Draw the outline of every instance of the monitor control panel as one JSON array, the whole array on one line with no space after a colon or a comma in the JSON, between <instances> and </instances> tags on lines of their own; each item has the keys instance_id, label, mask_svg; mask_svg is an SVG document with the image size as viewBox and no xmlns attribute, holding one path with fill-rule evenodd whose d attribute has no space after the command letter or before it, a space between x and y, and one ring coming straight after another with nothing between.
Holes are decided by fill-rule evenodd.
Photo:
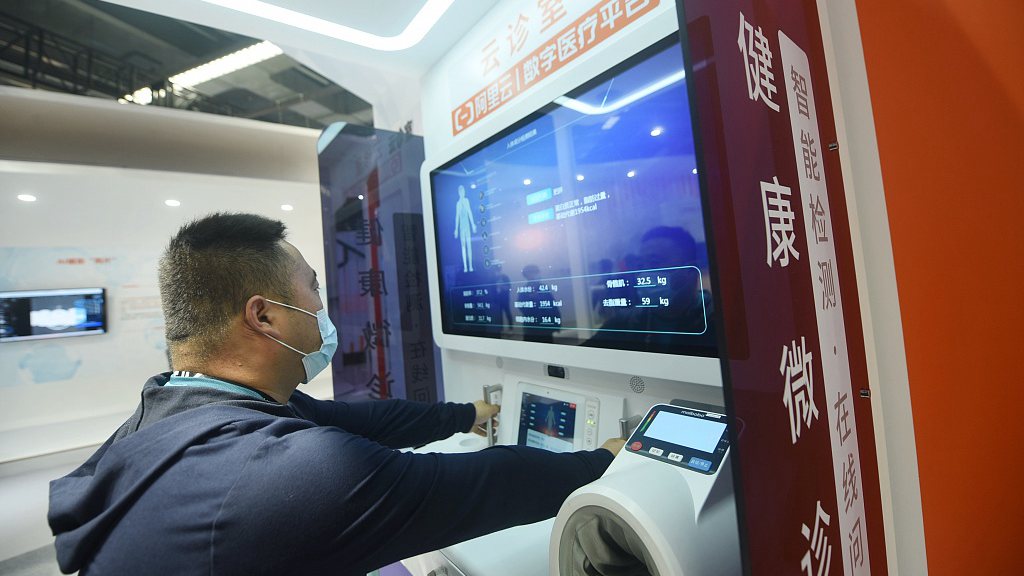
<instances>
[{"instance_id":1,"label":"monitor control panel","mask_svg":"<svg viewBox=\"0 0 1024 576\"><path fill-rule=\"evenodd\" d=\"M625 449L633 453L706 475L716 474L729 448L728 420L722 408L694 403L686 405L655 404L648 412L626 443Z\"/></svg>"},{"instance_id":2,"label":"monitor control panel","mask_svg":"<svg viewBox=\"0 0 1024 576\"><path fill-rule=\"evenodd\" d=\"M580 450L592 450L598 448L598 432L600 420L600 399L588 395L552 387L518 382L518 405L519 427L515 444L545 449L554 452L568 452Z\"/></svg>"},{"instance_id":3,"label":"monitor control panel","mask_svg":"<svg viewBox=\"0 0 1024 576\"><path fill-rule=\"evenodd\" d=\"M597 429L599 409L598 401L592 398L588 398L585 403L585 419L583 450L592 450L597 448Z\"/></svg>"}]
</instances>

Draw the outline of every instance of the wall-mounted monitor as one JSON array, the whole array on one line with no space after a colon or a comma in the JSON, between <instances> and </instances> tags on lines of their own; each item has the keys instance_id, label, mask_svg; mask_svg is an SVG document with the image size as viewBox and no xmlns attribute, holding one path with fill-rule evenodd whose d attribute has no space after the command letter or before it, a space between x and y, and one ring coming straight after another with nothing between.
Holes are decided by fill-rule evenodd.
<instances>
[{"instance_id":1,"label":"wall-mounted monitor","mask_svg":"<svg viewBox=\"0 0 1024 576\"><path fill-rule=\"evenodd\" d=\"M102 334L107 332L106 293L104 288L83 288L79 289L56 289L13 291L0 292L0 342L6 342Z\"/></svg>"},{"instance_id":2,"label":"wall-mounted monitor","mask_svg":"<svg viewBox=\"0 0 1024 576\"><path fill-rule=\"evenodd\" d=\"M598 349L711 359L717 358L704 219L697 171L696 148L681 48L675 36L657 43L479 143L423 168L432 210L433 237L427 243L436 255L436 295L440 320L439 341L452 347L534 358L537 343L563 350ZM704 366L717 379L717 359ZM573 353L570 357L600 359L600 355ZM491 346L482 343L491 340L510 344ZM554 351L542 359L558 359ZM664 377L680 377L663 370Z\"/></svg>"}]
</instances>

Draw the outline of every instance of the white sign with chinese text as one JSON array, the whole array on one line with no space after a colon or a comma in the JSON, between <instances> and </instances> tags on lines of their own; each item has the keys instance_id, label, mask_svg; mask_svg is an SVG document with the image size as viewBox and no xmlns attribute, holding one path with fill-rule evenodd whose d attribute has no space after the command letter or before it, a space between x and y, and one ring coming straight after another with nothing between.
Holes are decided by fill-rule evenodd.
<instances>
[{"instance_id":1,"label":"white sign with chinese text","mask_svg":"<svg viewBox=\"0 0 1024 576\"><path fill-rule=\"evenodd\" d=\"M740 20L737 44L743 58L749 99L753 101L761 101L775 112L779 112L779 107L775 100L777 91L772 65L773 56L769 43L760 26L755 27L746 17L744 13L740 12Z\"/></svg>"},{"instance_id":2,"label":"white sign with chinese text","mask_svg":"<svg viewBox=\"0 0 1024 576\"><path fill-rule=\"evenodd\" d=\"M829 541L827 528L829 527L831 516L823 510L820 499L816 504L816 513L812 528L806 524L801 524L801 534L808 544L808 548L801 560L801 572L810 576L827 576L830 570L833 547Z\"/></svg>"},{"instance_id":3,"label":"white sign with chinese text","mask_svg":"<svg viewBox=\"0 0 1024 576\"><path fill-rule=\"evenodd\" d=\"M865 534L865 514L862 496L858 442L853 407L854 395L852 388L845 327L827 190L822 162L822 145L820 141L808 59L805 52L780 30L779 40L782 69L777 77L785 83L799 179L800 196L805 215L804 224L814 295L823 383L830 433L838 508L838 526L845 574L869 575L868 549Z\"/></svg>"},{"instance_id":4,"label":"white sign with chinese text","mask_svg":"<svg viewBox=\"0 0 1024 576\"><path fill-rule=\"evenodd\" d=\"M448 77L450 98L451 134L456 135L532 88L568 64L652 12L670 10L673 6L660 0L532 0L528 2L502 4L494 18L495 26L476 31L458 52Z\"/></svg>"},{"instance_id":5,"label":"white sign with chinese text","mask_svg":"<svg viewBox=\"0 0 1024 576\"><path fill-rule=\"evenodd\" d=\"M779 183L778 178L774 177L771 182L762 181L760 184L765 225L766 245L766 263L771 268L776 261L782 267L787 267L790 262L790 256L798 260L800 255L795 246L796 235L794 223L797 218L791 203L791 189Z\"/></svg>"},{"instance_id":6,"label":"white sign with chinese text","mask_svg":"<svg viewBox=\"0 0 1024 576\"><path fill-rule=\"evenodd\" d=\"M818 419L819 412L815 403L813 393L814 386L813 377L813 353L807 349L805 338L801 336L799 346L794 339L790 347L784 346L780 366L780 373L784 376L785 382L782 401L788 412L792 445L797 443L803 429L810 429L814 420Z\"/></svg>"}]
</instances>

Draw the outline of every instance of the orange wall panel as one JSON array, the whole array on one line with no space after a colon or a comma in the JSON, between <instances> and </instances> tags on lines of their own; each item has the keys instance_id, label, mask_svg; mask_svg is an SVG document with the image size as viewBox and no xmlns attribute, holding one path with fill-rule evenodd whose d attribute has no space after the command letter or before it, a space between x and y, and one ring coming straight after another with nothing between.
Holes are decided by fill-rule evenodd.
<instances>
[{"instance_id":1,"label":"orange wall panel","mask_svg":"<svg viewBox=\"0 0 1024 576\"><path fill-rule=\"evenodd\" d=\"M1024 209L1024 0L857 0L889 219L904 332L917 446L929 573L939 575L1019 573L1023 553L1018 534L1024 526L1024 434ZM870 223L862 223L864 234L871 234Z\"/></svg>"}]
</instances>

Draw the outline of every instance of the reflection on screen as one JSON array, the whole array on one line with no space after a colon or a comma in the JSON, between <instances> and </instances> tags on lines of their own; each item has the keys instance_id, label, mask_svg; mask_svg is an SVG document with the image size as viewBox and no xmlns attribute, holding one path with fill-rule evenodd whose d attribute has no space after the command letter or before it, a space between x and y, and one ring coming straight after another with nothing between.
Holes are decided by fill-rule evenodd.
<instances>
[{"instance_id":1,"label":"reflection on screen","mask_svg":"<svg viewBox=\"0 0 1024 576\"><path fill-rule=\"evenodd\" d=\"M726 427L725 423L688 416L660 410L644 434L648 437L691 448L708 453L714 453L717 446Z\"/></svg>"},{"instance_id":2,"label":"reflection on screen","mask_svg":"<svg viewBox=\"0 0 1024 576\"><path fill-rule=\"evenodd\" d=\"M451 334L683 354L714 355L707 255L692 128L680 46L661 44L577 90L555 100L554 104L431 173L444 331Z\"/></svg>"},{"instance_id":3,"label":"reflection on screen","mask_svg":"<svg viewBox=\"0 0 1024 576\"><path fill-rule=\"evenodd\" d=\"M573 443L575 423L576 404L548 398L523 392L522 399L518 444L548 450L554 452L571 452L574 448Z\"/></svg>"}]
</instances>

